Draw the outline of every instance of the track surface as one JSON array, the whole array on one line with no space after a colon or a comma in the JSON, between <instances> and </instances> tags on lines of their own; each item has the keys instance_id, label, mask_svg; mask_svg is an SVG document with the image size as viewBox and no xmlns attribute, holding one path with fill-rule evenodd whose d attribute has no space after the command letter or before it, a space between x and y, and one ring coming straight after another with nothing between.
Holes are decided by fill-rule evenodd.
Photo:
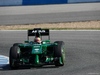
<instances>
[{"instance_id":1,"label":"track surface","mask_svg":"<svg viewBox=\"0 0 100 75\"><path fill-rule=\"evenodd\" d=\"M19 75L17 74L22 75L100 75L100 31L51 31L51 38L52 42L57 40L61 40L65 42L66 61L64 66L62 67L56 68L53 66L46 66L42 68L23 69L15 70L10 70L9 65L8 65L4 67L3 66L1 70L0 71L0 75ZM13 43L18 42L22 42L26 40L26 33L28 32L24 31L0 31L0 54L2 55L4 55L8 56L9 54L9 49L12 45Z\"/></svg>"},{"instance_id":2,"label":"track surface","mask_svg":"<svg viewBox=\"0 0 100 75\"><path fill-rule=\"evenodd\" d=\"M0 25L13 24L24 24L39 23L57 22L63 22L76 21L80 21L95 20L100 20L100 3L84 3L82 4L69 4L53 5L48 5L32 6L21 6L5 7L0 7Z\"/></svg>"}]
</instances>

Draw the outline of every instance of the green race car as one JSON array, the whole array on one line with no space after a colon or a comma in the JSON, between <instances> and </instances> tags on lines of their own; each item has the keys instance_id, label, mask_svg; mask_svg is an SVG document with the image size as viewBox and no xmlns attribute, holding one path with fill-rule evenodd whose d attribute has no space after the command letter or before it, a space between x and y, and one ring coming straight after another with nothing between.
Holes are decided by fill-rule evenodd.
<instances>
[{"instance_id":1,"label":"green race car","mask_svg":"<svg viewBox=\"0 0 100 75\"><path fill-rule=\"evenodd\" d=\"M37 67L39 67L45 65L49 65L62 66L64 65L65 57L64 46L64 42L62 41L56 41L52 43L50 41L49 29L46 29L36 28L32 30L28 30L27 32L28 32L27 34L28 38L27 36L27 41L24 42L26 43L14 43L12 47L10 49L9 56L9 60L10 68L13 69L17 69L22 66ZM31 36L40 37L42 40L43 36L48 36L48 39L47 40L43 40L41 43L37 43L33 41L30 41L29 36Z\"/></svg>"}]
</instances>

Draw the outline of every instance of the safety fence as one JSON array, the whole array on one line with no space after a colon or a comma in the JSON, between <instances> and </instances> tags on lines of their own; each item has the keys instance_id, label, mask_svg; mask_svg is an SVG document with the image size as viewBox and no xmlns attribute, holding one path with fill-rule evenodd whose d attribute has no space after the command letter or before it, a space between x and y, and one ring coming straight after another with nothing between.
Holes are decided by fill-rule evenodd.
<instances>
[{"instance_id":1,"label":"safety fence","mask_svg":"<svg viewBox=\"0 0 100 75\"><path fill-rule=\"evenodd\" d=\"M0 0L0 6L10 6L14 5L12 6L16 5L14 6L19 5L41 5L54 4L63 4L76 3L80 3L93 2L100 2L100 0Z\"/></svg>"}]
</instances>

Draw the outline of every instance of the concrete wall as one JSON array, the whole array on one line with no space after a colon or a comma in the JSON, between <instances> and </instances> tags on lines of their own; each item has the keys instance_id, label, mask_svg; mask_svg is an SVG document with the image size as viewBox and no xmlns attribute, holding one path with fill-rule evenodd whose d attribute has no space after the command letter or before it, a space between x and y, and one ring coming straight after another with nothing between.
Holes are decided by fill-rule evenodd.
<instances>
[{"instance_id":1,"label":"concrete wall","mask_svg":"<svg viewBox=\"0 0 100 75\"><path fill-rule=\"evenodd\" d=\"M100 2L100 0L0 0L0 6L4 6L8 5L6 6L11 5L37 5L50 4L63 4L72 3L76 3L89 2Z\"/></svg>"}]
</instances>

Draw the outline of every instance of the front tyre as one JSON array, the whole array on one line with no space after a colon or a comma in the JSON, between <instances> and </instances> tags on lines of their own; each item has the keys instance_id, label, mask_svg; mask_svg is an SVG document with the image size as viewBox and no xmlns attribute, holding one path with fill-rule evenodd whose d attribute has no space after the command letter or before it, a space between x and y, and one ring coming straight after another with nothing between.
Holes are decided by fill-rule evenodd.
<instances>
[{"instance_id":1,"label":"front tyre","mask_svg":"<svg viewBox=\"0 0 100 75\"><path fill-rule=\"evenodd\" d=\"M54 46L54 52L55 62L55 66L64 66L65 55L64 48L64 42L62 41L58 41L54 42L54 43L58 44Z\"/></svg>"},{"instance_id":2,"label":"front tyre","mask_svg":"<svg viewBox=\"0 0 100 75\"><path fill-rule=\"evenodd\" d=\"M19 44L23 44L21 43L14 43L13 46L18 46Z\"/></svg>"},{"instance_id":3,"label":"front tyre","mask_svg":"<svg viewBox=\"0 0 100 75\"><path fill-rule=\"evenodd\" d=\"M10 49L9 56L9 60L10 68L13 69L17 69L18 67L18 60L20 56L20 48L17 46L12 46Z\"/></svg>"}]
</instances>

